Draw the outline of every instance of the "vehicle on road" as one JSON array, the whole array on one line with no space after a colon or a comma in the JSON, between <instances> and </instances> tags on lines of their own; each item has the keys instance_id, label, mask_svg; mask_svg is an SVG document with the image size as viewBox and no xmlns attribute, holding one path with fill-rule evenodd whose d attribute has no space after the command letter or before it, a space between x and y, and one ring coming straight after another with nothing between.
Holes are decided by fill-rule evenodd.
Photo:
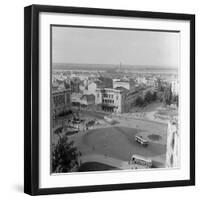
<instances>
[{"instance_id":1,"label":"vehicle on road","mask_svg":"<svg viewBox=\"0 0 200 200\"><path fill-rule=\"evenodd\" d=\"M135 141L142 145L146 147L148 146L148 141L141 136L136 135L135 137Z\"/></svg>"},{"instance_id":2,"label":"vehicle on road","mask_svg":"<svg viewBox=\"0 0 200 200\"><path fill-rule=\"evenodd\" d=\"M104 116L104 120L108 123L112 125L116 124L117 122L117 121L107 116Z\"/></svg>"},{"instance_id":3,"label":"vehicle on road","mask_svg":"<svg viewBox=\"0 0 200 200\"><path fill-rule=\"evenodd\" d=\"M131 162L129 163L133 164L137 164L139 165L146 166L147 168L151 168L152 166L152 160L148 158L141 156L142 155L133 154L131 158Z\"/></svg>"}]
</instances>

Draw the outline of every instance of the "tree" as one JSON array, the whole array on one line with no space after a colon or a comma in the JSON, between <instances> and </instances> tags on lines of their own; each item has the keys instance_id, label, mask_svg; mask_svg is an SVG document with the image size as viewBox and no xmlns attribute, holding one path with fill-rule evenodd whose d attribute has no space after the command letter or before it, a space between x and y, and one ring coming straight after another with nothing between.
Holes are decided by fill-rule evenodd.
<instances>
[{"instance_id":1,"label":"tree","mask_svg":"<svg viewBox=\"0 0 200 200\"><path fill-rule=\"evenodd\" d=\"M165 87L164 94L164 101L167 105L171 105L172 101L172 95L171 86L166 88Z\"/></svg>"},{"instance_id":2,"label":"tree","mask_svg":"<svg viewBox=\"0 0 200 200\"><path fill-rule=\"evenodd\" d=\"M153 98L153 94L149 91L147 91L145 95L144 100L147 104L148 103L152 102Z\"/></svg>"},{"instance_id":3,"label":"tree","mask_svg":"<svg viewBox=\"0 0 200 200\"><path fill-rule=\"evenodd\" d=\"M138 106L143 106L144 105L144 101L142 97L140 96L139 95L135 101L135 105Z\"/></svg>"},{"instance_id":4,"label":"tree","mask_svg":"<svg viewBox=\"0 0 200 200\"><path fill-rule=\"evenodd\" d=\"M179 97L180 96L176 95L174 96L173 97L173 103L175 103L178 108L179 101Z\"/></svg>"},{"instance_id":5,"label":"tree","mask_svg":"<svg viewBox=\"0 0 200 200\"><path fill-rule=\"evenodd\" d=\"M74 147L74 143L73 141L69 142L67 136L63 136L65 137L60 138L57 144L53 147L52 156L52 171L55 172L67 172L71 171L75 168L78 167L78 157L80 153L78 152L76 147Z\"/></svg>"}]
</instances>

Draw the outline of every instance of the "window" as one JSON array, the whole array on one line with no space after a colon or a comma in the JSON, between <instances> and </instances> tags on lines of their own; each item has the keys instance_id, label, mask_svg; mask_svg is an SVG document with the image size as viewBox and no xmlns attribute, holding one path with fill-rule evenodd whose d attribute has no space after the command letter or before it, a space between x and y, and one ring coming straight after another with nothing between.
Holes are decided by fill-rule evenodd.
<instances>
[{"instance_id":1,"label":"window","mask_svg":"<svg viewBox=\"0 0 200 200\"><path fill-rule=\"evenodd\" d=\"M171 141L171 145L172 149L174 149L175 139L175 134L173 132L173 136Z\"/></svg>"},{"instance_id":2,"label":"window","mask_svg":"<svg viewBox=\"0 0 200 200\"><path fill-rule=\"evenodd\" d=\"M173 155L171 155L170 160L170 164L173 165Z\"/></svg>"},{"instance_id":3,"label":"window","mask_svg":"<svg viewBox=\"0 0 200 200\"><path fill-rule=\"evenodd\" d=\"M68 94L70 93L66 94L66 103L69 104L70 104L70 94Z\"/></svg>"}]
</instances>

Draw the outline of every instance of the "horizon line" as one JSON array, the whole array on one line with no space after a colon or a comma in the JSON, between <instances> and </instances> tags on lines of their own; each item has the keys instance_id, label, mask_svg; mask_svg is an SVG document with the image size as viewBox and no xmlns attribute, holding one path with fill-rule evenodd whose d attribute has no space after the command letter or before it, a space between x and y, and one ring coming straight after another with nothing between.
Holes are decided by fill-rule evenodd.
<instances>
[{"instance_id":1,"label":"horizon line","mask_svg":"<svg viewBox=\"0 0 200 200\"><path fill-rule=\"evenodd\" d=\"M81 66L82 64L82 66L85 65L105 65L103 66L107 65L114 66L119 66L123 68L123 66L141 67L145 67L160 68L165 68L178 69L178 66L174 66L158 65L149 65L133 64L124 64L121 62L117 63L119 64L115 63L110 64L112 63L105 64L107 63L78 63L77 61L77 63L57 62L52 62L52 65L77 65Z\"/></svg>"}]
</instances>

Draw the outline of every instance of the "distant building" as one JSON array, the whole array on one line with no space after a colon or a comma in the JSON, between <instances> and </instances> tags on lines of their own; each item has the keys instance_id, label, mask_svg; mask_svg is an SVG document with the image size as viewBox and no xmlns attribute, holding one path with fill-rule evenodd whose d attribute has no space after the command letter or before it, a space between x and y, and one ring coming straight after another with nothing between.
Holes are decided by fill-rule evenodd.
<instances>
[{"instance_id":1,"label":"distant building","mask_svg":"<svg viewBox=\"0 0 200 200\"><path fill-rule=\"evenodd\" d=\"M54 91L58 89L59 85L59 84L55 79L52 83L52 90Z\"/></svg>"},{"instance_id":2,"label":"distant building","mask_svg":"<svg viewBox=\"0 0 200 200\"><path fill-rule=\"evenodd\" d=\"M148 91L153 92L154 92L154 88L152 87L142 88L144 87L135 88L131 90L127 90L126 88L122 87L116 87L115 89L111 88L97 88L96 91L96 97L95 104L99 105L101 108L103 110L116 113L128 113L135 104L136 99L140 96L140 97L144 98L145 95Z\"/></svg>"},{"instance_id":3,"label":"distant building","mask_svg":"<svg viewBox=\"0 0 200 200\"><path fill-rule=\"evenodd\" d=\"M84 94L89 94L87 95L92 94L95 96L96 96L97 83L93 82L92 82L88 84L87 88L88 89L84 91Z\"/></svg>"},{"instance_id":4,"label":"distant building","mask_svg":"<svg viewBox=\"0 0 200 200\"><path fill-rule=\"evenodd\" d=\"M179 94L179 84L178 80L174 80L171 82L171 86L172 94L175 96Z\"/></svg>"},{"instance_id":5,"label":"distant building","mask_svg":"<svg viewBox=\"0 0 200 200\"><path fill-rule=\"evenodd\" d=\"M152 78L148 78L146 83L149 87L150 86L156 87L157 86L156 83L156 79Z\"/></svg>"},{"instance_id":6,"label":"distant building","mask_svg":"<svg viewBox=\"0 0 200 200\"><path fill-rule=\"evenodd\" d=\"M80 93L72 93L71 98L72 105L78 107L82 106L86 106L95 105L95 95L91 94L83 94L83 95Z\"/></svg>"},{"instance_id":7,"label":"distant building","mask_svg":"<svg viewBox=\"0 0 200 200\"><path fill-rule=\"evenodd\" d=\"M81 102L80 100L81 105L85 105L88 106L96 104L95 103L95 95L91 94L84 94L86 95L82 95L81 99L80 97Z\"/></svg>"},{"instance_id":8,"label":"distant building","mask_svg":"<svg viewBox=\"0 0 200 200\"><path fill-rule=\"evenodd\" d=\"M53 90L52 93L52 114L53 119L55 119L59 117L59 115L61 115L65 113L66 113L71 110L71 90L69 89L65 89L61 90Z\"/></svg>"},{"instance_id":9,"label":"distant building","mask_svg":"<svg viewBox=\"0 0 200 200\"><path fill-rule=\"evenodd\" d=\"M136 100L138 97L143 95L142 93L136 90L131 90L133 91L128 91L130 92L126 93L124 105L124 112L130 112L131 108L135 105Z\"/></svg>"},{"instance_id":10,"label":"distant building","mask_svg":"<svg viewBox=\"0 0 200 200\"><path fill-rule=\"evenodd\" d=\"M130 82L128 80L114 79L113 80L113 87L114 89L118 87L122 87L128 90L130 90Z\"/></svg>"},{"instance_id":11,"label":"distant building","mask_svg":"<svg viewBox=\"0 0 200 200\"><path fill-rule=\"evenodd\" d=\"M111 78L103 76L101 76L98 78L101 83L101 87L108 88L113 88L113 80Z\"/></svg>"},{"instance_id":12,"label":"distant building","mask_svg":"<svg viewBox=\"0 0 200 200\"><path fill-rule=\"evenodd\" d=\"M125 89L116 89L108 88L100 89L102 88L97 88L96 91L96 98L95 103L100 106L102 110L110 112L119 113L125 112L124 111L124 104L123 106L124 101Z\"/></svg>"},{"instance_id":13,"label":"distant building","mask_svg":"<svg viewBox=\"0 0 200 200\"><path fill-rule=\"evenodd\" d=\"M177 118L174 118L168 122L167 139L167 143L166 160L166 167L179 167L180 156L179 147L180 141L180 137L178 129L178 122Z\"/></svg>"},{"instance_id":14,"label":"distant building","mask_svg":"<svg viewBox=\"0 0 200 200\"><path fill-rule=\"evenodd\" d=\"M142 84L146 84L147 82L146 77L142 76L138 76L136 80L136 81L138 85Z\"/></svg>"},{"instance_id":15,"label":"distant building","mask_svg":"<svg viewBox=\"0 0 200 200\"><path fill-rule=\"evenodd\" d=\"M71 84L70 82L71 86L71 92L74 93L79 93L80 91L81 80L79 78L75 77L76 78L71 79Z\"/></svg>"},{"instance_id":16,"label":"distant building","mask_svg":"<svg viewBox=\"0 0 200 200\"><path fill-rule=\"evenodd\" d=\"M80 93L85 93L86 89L86 85L85 87L84 82L81 82L79 86L79 89Z\"/></svg>"},{"instance_id":17,"label":"distant building","mask_svg":"<svg viewBox=\"0 0 200 200\"><path fill-rule=\"evenodd\" d=\"M81 99L82 95L81 93L72 93L71 96L71 100L72 106L80 106Z\"/></svg>"},{"instance_id":18,"label":"distant building","mask_svg":"<svg viewBox=\"0 0 200 200\"><path fill-rule=\"evenodd\" d=\"M64 88L67 89L71 89L70 80L67 80L67 78L64 82Z\"/></svg>"}]
</instances>

